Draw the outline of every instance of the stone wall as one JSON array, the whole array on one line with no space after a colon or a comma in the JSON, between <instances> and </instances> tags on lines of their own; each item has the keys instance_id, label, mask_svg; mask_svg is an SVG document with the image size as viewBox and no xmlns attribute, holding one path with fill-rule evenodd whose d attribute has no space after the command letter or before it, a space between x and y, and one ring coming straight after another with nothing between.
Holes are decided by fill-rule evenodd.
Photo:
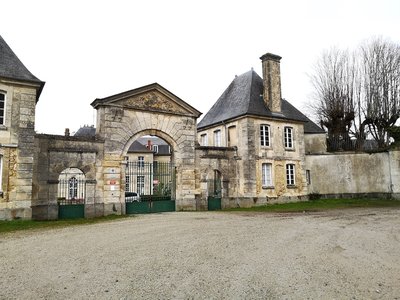
<instances>
[{"instance_id":1,"label":"stone wall","mask_svg":"<svg viewBox=\"0 0 400 300\"><path fill-rule=\"evenodd\" d=\"M325 133L321 134L304 134L305 153L308 154L323 154L327 152L326 135Z\"/></svg>"},{"instance_id":2,"label":"stone wall","mask_svg":"<svg viewBox=\"0 0 400 300\"><path fill-rule=\"evenodd\" d=\"M0 155L2 155L2 177L0 191L0 219L14 219L18 218L27 219L31 219L32 179L34 143L34 133L35 111L37 85L24 84L0 80L0 90L6 94L6 103L4 124L0 125Z\"/></svg>"},{"instance_id":3,"label":"stone wall","mask_svg":"<svg viewBox=\"0 0 400 300\"><path fill-rule=\"evenodd\" d=\"M216 171L220 172L222 192L221 194L222 198L221 204L223 209L229 207L230 200L229 199L237 196L239 185L239 178L237 164L236 148L232 147L197 146L196 149L196 188L195 192L196 196L196 210L207 210L207 200L210 195L210 187L209 185L214 178L214 172Z\"/></svg>"},{"instance_id":4,"label":"stone wall","mask_svg":"<svg viewBox=\"0 0 400 300\"><path fill-rule=\"evenodd\" d=\"M366 153L341 153L318 155L306 155L306 169L310 171L311 181L309 188L310 194L315 194L330 197L337 197L359 195L369 195L373 196L388 195L398 198L400 194L400 150L394 150L388 152L374 153L370 154Z\"/></svg>"},{"instance_id":5,"label":"stone wall","mask_svg":"<svg viewBox=\"0 0 400 300\"><path fill-rule=\"evenodd\" d=\"M32 218L37 219L58 219L58 214L57 197L59 176L61 172L68 168L78 168L84 173L86 182L85 203L85 217L101 216L104 214L103 195L102 169L103 149L104 141L97 139L83 138L40 134L35 136L35 164L33 170Z\"/></svg>"}]
</instances>

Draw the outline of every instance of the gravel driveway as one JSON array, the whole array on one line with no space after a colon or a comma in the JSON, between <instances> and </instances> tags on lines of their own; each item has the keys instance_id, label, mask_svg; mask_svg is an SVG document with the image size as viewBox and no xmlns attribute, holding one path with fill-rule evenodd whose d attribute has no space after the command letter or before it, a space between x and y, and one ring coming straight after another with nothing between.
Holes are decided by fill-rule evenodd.
<instances>
[{"instance_id":1,"label":"gravel driveway","mask_svg":"<svg viewBox=\"0 0 400 300\"><path fill-rule=\"evenodd\" d=\"M211 299L400 299L400 209L354 209L327 213L299 214L237 213L205 212L180 212L146 215L105 223L50 230L9 234L0 236L0 299Z\"/></svg>"}]
</instances>

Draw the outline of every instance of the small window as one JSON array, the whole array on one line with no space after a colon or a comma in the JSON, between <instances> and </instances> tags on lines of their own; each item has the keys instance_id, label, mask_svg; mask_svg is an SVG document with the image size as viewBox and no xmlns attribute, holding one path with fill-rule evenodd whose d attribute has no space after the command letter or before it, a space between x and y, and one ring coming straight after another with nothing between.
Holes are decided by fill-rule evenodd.
<instances>
[{"instance_id":1,"label":"small window","mask_svg":"<svg viewBox=\"0 0 400 300\"><path fill-rule=\"evenodd\" d=\"M144 166L144 157L142 156L138 156L138 167L139 167L143 168Z\"/></svg>"},{"instance_id":2,"label":"small window","mask_svg":"<svg viewBox=\"0 0 400 300\"><path fill-rule=\"evenodd\" d=\"M306 170L306 180L308 185L312 184L311 183L311 175L310 170Z\"/></svg>"},{"instance_id":3,"label":"small window","mask_svg":"<svg viewBox=\"0 0 400 300\"><path fill-rule=\"evenodd\" d=\"M291 127L285 127L284 130L284 144L285 148L289 149L293 149L293 128Z\"/></svg>"},{"instance_id":4,"label":"small window","mask_svg":"<svg viewBox=\"0 0 400 300\"><path fill-rule=\"evenodd\" d=\"M137 192L139 195L143 195L144 193L144 189L145 185L144 176L137 176Z\"/></svg>"},{"instance_id":5,"label":"small window","mask_svg":"<svg viewBox=\"0 0 400 300\"><path fill-rule=\"evenodd\" d=\"M270 145L270 126L268 125L260 125L260 145L265 147L269 147Z\"/></svg>"},{"instance_id":6,"label":"small window","mask_svg":"<svg viewBox=\"0 0 400 300\"><path fill-rule=\"evenodd\" d=\"M294 186L295 184L295 165L293 164L287 164L286 167L286 177L287 185L290 186Z\"/></svg>"},{"instance_id":7,"label":"small window","mask_svg":"<svg viewBox=\"0 0 400 300\"><path fill-rule=\"evenodd\" d=\"M262 166L262 186L265 187L271 187L273 186L272 177L272 164L268 163L263 163Z\"/></svg>"},{"instance_id":8,"label":"small window","mask_svg":"<svg viewBox=\"0 0 400 300\"><path fill-rule=\"evenodd\" d=\"M74 177L73 177L69 179L69 199L76 199L78 195L78 180Z\"/></svg>"},{"instance_id":9,"label":"small window","mask_svg":"<svg viewBox=\"0 0 400 300\"><path fill-rule=\"evenodd\" d=\"M130 191L130 177L131 176L127 175L125 177L125 191L128 192Z\"/></svg>"},{"instance_id":10,"label":"small window","mask_svg":"<svg viewBox=\"0 0 400 300\"><path fill-rule=\"evenodd\" d=\"M154 145L153 144L152 149L154 153L158 153L158 145Z\"/></svg>"},{"instance_id":11,"label":"small window","mask_svg":"<svg viewBox=\"0 0 400 300\"><path fill-rule=\"evenodd\" d=\"M6 100L5 93L1 92L0 93L0 125L4 125L5 123L5 102Z\"/></svg>"},{"instance_id":12,"label":"small window","mask_svg":"<svg viewBox=\"0 0 400 300\"><path fill-rule=\"evenodd\" d=\"M221 130L218 130L214 131L214 146L219 147L221 146Z\"/></svg>"},{"instance_id":13,"label":"small window","mask_svg":"<svg viewBox=\"0 0 400 300\"><path fill-rule=\"evenodd\" d=\"M228 128L228 146L230 147L237 146L237 133L236 126L231 126L229 127Z\"/></svg>"},{"instance_id":14,"label":"small window","mask_svg":"<svg viewBox=\"0 0 400 300\"><path fill-rule=\"evenodd\" d=\"M202 134L200 137L200 142L201 146L208 146L208 143L207 134Z\"/></svg>"}]
</instances>

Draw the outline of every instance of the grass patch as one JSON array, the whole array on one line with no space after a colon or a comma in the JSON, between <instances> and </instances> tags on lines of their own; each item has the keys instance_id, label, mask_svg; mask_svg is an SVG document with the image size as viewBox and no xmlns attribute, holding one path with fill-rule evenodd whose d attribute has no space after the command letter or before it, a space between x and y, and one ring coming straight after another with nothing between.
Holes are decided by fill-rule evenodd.
<instances>
[{"instance_id":1,"label":"grass patch","mask_svg":"<svg viewBox=\"0 0 400 300\"><path fill-rule=\"evenodd\" d=\"M228 211L259 211L282 212L312 212L328 210L335 209L358 208L385 207L400 207L400 201L389 199L379 199L357 198L353 198L351 199L320 199L301 202L288 203L267 205L248 208L236 208L228 209Z\"/></svg>"},{"instance_id":2,"label":"grass patch","mask_svg":"<svg viewBox=\"0 0 400 300\"><path fill-rule=\"evenodd\" d=\"M84 225L93 224L115 220L130 217L126 215L109 215L109 216L93 218L89 219L76 219L66 220L44 221L20 220L0 221L0 234L5 233L25 230L42 229L49 229L67 227L73 225Z\"/></svg>"}]
</instances>

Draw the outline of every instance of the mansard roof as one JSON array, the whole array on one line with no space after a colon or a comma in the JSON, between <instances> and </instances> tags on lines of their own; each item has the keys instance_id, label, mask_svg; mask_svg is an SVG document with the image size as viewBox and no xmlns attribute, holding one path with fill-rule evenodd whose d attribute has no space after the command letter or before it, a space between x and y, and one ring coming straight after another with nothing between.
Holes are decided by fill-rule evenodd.
<instances>
[{"instance_id":1,"label":"mansard roof","mask_svg":"<svg viewBox=\"0 0 400 300\"><path fill-rule=\"evenodd\" d=\"M37 99L39 98L40 94L45 83L40 80L29 71L12 50L0 35L0 77L15 80L33 83L36 83L40 85L37 95Z\"/></svg>"},{"instance_id":2,"label":"mansard roof","mask_svg":"<svg viewBox=\"0 0 400 300\"><path fill-rule=\"evenodd\" d=\"M154 152L150 150L144 145L137 140L135 140L131 145L128 150L128 153L142 153L146 152L150 153Z\"/></svg>"},{"instance_id":3,"label":"mansard roof","mask_svg":"<svg viewBox=\"0 0 400 300\"><path fill-rule=\"evenodd\" d=\"M80 137L94 137L96 133L96 128L93 126L89 126L85 125L85 126L79 128L77 132L73 135L75 136Z\"/></svg>"},{"instance_id":4,"label":"mansard roof","mask_svg":"<svg viewBox=\"0 0 400 300\"><path fill-rule=\"evenodd\" d=\"M226 122L235 118L248 115L304 122L306 127L316 131L315 127L311 125L307 125L310 120L286 100L282 99L281 108L281 113L271 112L264 103L263 96L263 79L253 70L251 70L235 78L213 106L203 118L198 125L198 129L200 129L212 126L222 122Z\"/></svg>"}]
</instances>

